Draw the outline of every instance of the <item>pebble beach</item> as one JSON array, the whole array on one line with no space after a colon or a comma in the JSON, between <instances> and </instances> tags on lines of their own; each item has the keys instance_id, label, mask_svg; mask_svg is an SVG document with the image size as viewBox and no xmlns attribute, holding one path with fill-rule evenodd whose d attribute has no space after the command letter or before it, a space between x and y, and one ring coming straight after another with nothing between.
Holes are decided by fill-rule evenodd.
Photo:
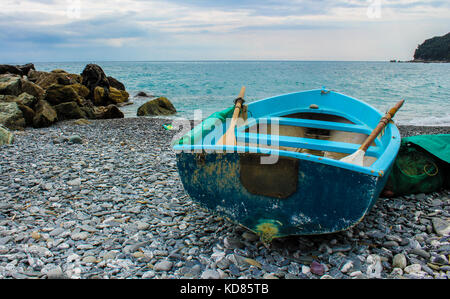
<instances>
[{"instance_id":1,"label":"pebble beach","mask_svg":"<svg viewBox=\"0 0 450 299\"><path fill-rule=\"evenodd\" d=\"M409 279L450 279L450 190L391 198L380 198L373 209L358 225L344 232L318 236L295 236L276 239L267 247L250 231L202 208L187 195L178 176L175 155L170 146L171 138L178 132L166 130L161 126L171 120L144 117L119 119L59 122L51 127L16 131L14 144L0 146L0 279L58 278L85 279L143 279L172 278L215 279L225 278L274 279L364 279L368 278ZM399 126L402 137L423 134L450 134L450 127L427 127Z\"/></svg>"}]
</instances>

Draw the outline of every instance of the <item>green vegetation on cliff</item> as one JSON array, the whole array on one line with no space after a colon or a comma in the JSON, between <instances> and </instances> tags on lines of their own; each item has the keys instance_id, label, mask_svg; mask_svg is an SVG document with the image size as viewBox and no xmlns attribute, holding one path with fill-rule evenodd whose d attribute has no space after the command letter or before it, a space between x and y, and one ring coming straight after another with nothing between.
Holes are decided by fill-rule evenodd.
<instances>
[{"instance_id":1,"label":"green vegetation on cliff","mask_svg":"<svg viewBox=\"0 0 450 299\"><path fill-rule=\"evenodd\" d=\"M443 61L450 62L450 33L447 33L446 35L425 40L421 45L419 45L415 52L414 57L414 61Z\"/></svg>"}]
</instances>

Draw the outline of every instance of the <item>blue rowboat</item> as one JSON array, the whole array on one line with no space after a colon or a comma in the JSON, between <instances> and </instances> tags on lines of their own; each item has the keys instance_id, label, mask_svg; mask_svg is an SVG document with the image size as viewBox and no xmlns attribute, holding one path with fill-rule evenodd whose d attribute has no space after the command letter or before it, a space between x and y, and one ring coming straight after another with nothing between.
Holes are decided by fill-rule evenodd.
<instances>
[{"instance_id":1,"label":"blue rowboat","mask_svg":"<svg viewBox=\"0 0 450 299\"><path fill-rule=\"evenodd\" d=\"M327 89L319 89L282 95L252 102L242 107L239 121L229 129L235 106L215 113L206 119L174 144L180 177L185 189L191 198L210 210L259 234L263 241L269 242L274 238L291 235L307 235L331 233L346 230L361 221L374 205L385 185L400 146L401 138L397 127L391 121L368 147L362 165L355 165L342 159L354 153L378 125L384 115L363 101ZM227 131L233 131L235 140L233 144L218 142Z\"/></svg>"}]
</instances>

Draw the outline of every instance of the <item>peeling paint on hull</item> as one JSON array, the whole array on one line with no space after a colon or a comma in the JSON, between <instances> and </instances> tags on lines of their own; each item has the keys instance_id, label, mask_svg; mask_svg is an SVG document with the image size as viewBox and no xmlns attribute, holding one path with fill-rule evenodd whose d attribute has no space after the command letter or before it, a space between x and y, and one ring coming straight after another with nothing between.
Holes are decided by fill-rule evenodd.
<instances>
[{"instance_id":1,"label":"peeling paint on hull","mask_svg":"<svg viewBox=\"0 0 450 299\"><path fill-rule=\"evenodd\" d=\"M181 152L177 154L177 164L180 176L185 189L192 199L214 212L227 217L232 221L248 228L268 239L291 235L308 235L332 233L348 229L360 222L367 213L374 205L386 182L389 172L382 177L374 176L311 161L299 159L297 190L286 198L277 198L250 193L242 184L240 180L240 153L213 153L205 154L200 161L197 154Z\"/></svg>"}]
</instances>

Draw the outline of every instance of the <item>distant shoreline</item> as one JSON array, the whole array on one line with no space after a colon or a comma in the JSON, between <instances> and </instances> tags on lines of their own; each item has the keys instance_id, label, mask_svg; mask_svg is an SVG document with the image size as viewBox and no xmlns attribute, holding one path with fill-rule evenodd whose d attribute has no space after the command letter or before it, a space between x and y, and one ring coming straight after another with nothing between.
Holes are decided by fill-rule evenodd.
<instances>
[{"instance_id":1,"label":"distant shoreline","mask_svg":"<svg viewBox=\"0 0 450 299\"><path fill-rule=\"evenodd\" d=\"M450 61L446 61L432 60L414 60L404 61L396 60L392 60L388 62L397 63L450 63Z\"/></svg>"}]
</instances>

